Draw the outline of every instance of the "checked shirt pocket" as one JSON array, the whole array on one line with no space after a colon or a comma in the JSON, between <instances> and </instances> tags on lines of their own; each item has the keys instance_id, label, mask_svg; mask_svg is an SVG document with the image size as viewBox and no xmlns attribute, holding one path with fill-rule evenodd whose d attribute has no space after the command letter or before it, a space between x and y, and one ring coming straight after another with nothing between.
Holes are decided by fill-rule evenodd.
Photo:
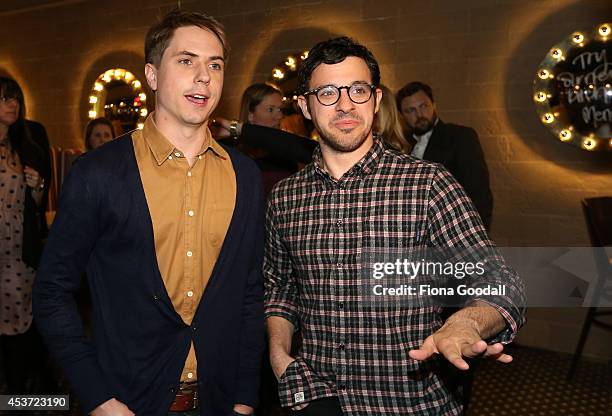
<instances>
[{"instance_id":1,"label":"checked shirt pocket","mask_svg":"<svg viewBox=\"0 0 612 416\"><path fill-rule=\"evenodd\" d=\"M287 368L279 380L278 390L281 406L286 407L291 407L324 397L327 389L327 385L320 381L315 380L316 376L310 368L302 358L297 357Z\"/></svg>"}]
</instances>

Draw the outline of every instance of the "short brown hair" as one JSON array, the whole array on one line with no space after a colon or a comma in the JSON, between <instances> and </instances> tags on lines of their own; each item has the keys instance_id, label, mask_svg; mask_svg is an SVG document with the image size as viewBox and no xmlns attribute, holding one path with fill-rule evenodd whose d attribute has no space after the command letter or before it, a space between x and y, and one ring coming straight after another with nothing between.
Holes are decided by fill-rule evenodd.
<instances>
[{"instance_id":1,"label":"short brown hair","mask_svg":"<svg viewBox=\"0 0 612 416\"><path fill-rule=\"evenodd\" d=\"M229 45L227 41L223 25L212 17L203 13L183 11L179 9L174 9L166 15L155 25L150 28L145 38L145 62L155 65L159 65L161 59L171 40L175 30L181 27L194 26L208 30L214 34L222 44L224 59L227 60L229 53Z\"/></svg>"}]
</instances>

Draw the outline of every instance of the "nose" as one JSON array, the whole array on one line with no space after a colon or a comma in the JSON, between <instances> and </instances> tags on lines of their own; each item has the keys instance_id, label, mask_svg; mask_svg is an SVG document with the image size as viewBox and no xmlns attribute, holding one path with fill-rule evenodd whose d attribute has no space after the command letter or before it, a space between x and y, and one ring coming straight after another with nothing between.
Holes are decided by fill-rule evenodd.
<instances>
[{"instance_id":1,"label":"nose","mask_svg":"<svg viewBox=\"0 0 612 416\"><path fill-rule=\"evenodd\" d=\"M209 84L210 80L210 75L208 67L204 65L197 74L196 79L196 83L200 82L205 84Z\"/></svg>"},{"instance_id":2,"label":"nose","mask_svg":"<svg viewBox=\"0 0 612 416\"><path fill-rule=\"evenodd\" d=\"M283 116L283 114L281 110L279 109L276 111L274 111L274 119L277 120L282 120Z\"/></svg>"},{"instance_id":3,"label":"nose","mask_svg":"<svg viewBox=\"0 0 612 416\"><path fill-rule=\"evenodd\" d=\"M339 92L340 96L338 101L336 104L336 109L343 112L347 113L353 110L355 105L349 97L348 92L348 90L340 90Z\"/></svg>"}]
</instances>

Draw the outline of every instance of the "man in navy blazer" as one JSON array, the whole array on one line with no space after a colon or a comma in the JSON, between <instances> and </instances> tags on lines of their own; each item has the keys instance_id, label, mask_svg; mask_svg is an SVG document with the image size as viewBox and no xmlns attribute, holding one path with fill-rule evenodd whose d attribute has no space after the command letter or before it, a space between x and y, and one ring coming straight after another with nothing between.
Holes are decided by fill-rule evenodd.
<instances>
[{"instance_id":1,"label":"man in navy blazer","mask_svg":"<svg viewBox=\"0 0 612 416\"><path fill-rule=\"evenodd\" d=\"M126 134L83 156L72 168L61 195L58 211L44 252L34 288L34 313L43 337L69 379L83 411L95 415L166 415L187 396L188 415L222 415L251 414L257 404L261 357L264 349L262 264L263 246L263 205L260 174L252 161L230 149L224 149L213 140L206 123L220 99L228 48L222 26L208 15L173 10L148 32L145 44L146 78L156 97L156 111L148 117L144 129ZM86 272L92 299L92 338L85 336L74 297ZM198 408L188 395L197 390Z\"/></svg>"},{"instance_id":2,"label":"man in navy blazer","mask_svg":"<svg viewBox=\"0 0 612 416\"><path fill-rule=\"evenodd\" d=\"M438 118L436 105L434 101L432 90L430 86L421 82L416 81L407 84L399 90L396 96L397 105L408 125L410 132L406 137L411 137L416 141L411 154L417 158L442 164L448 169L463 187L477 209L486 228L489 229L492 215L493 200L489 182L489 173L482 149L476 131L471 128L444 122Z\"/></svg>"}]
</instances>

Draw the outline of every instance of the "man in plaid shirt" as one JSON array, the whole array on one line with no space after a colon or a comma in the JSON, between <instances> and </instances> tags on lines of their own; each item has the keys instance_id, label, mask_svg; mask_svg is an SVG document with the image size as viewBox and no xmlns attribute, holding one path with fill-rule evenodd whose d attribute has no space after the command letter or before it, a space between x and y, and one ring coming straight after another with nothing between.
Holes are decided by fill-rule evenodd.
<instances>
[{"instance_id":1,"label":"man in plaid shirt","mask_svg":"<svg viewBox=\"0 0 612 416\"><path fill-rule=\"evenodd\" d=\"M362 288L368 284L364 276L368 256L380 248L400 250L429 247L494 248L472 203L456 180L440 165L418 160L386 148L381 139L372 135L372 124L382 96L379 67L371 52L348 38L338 38L316 44L300 68L298 76L299 104L305 116L313 121L322 138L311 163L300 172L279 183L271 193L266 219L267 237L264 270L266 290L266 312L272 368L278 378L281 404L303 415L457 415L462 413L461 399L451 378L452 366L462 371L469 368L465 358L488 356L507 364L513 358L503 352L503 344L510 342L523 322L524 303L523 286L518 276L496 254L486 258L492 282L505 285L505 294L475 297L443 323L439 306L395 303L385 306L368 304ZM301 332L303 342L296 357L290 356L292 335L297 329Z\"/></svg>"}]
</instances>

